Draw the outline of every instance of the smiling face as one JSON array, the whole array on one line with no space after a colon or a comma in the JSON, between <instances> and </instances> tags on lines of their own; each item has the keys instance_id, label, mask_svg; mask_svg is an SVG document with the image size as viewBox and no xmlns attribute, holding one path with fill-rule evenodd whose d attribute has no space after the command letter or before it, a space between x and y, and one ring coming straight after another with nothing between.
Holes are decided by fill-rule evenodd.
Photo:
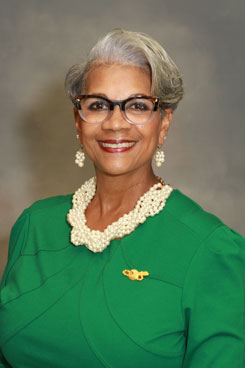
<instances>
[{"instance_id":1,"label":"smiling face","mask_svg":"<svg viewBox=\"0 0 245 368\"><path fill-rule=\"evenodd\" d=\"M80 142L95 166L96 171L101 171L110 175L120 175L139 171L142 175L142 170L148 172L151 165L152 158L158 144L162 144L167 133L172 117L172 110L168 109L162 118L158 109L152 121L143 125L137 125L131 124L125 120L118 106L115 106L114 110L109 120L102 123L97 123L93 124L85 122L80 116L77 109L74 110L75 115L76 127L80 138ZM138 67L114 64L116 65L103 65L92 68L88 76L86 94L100 95L112 100L123 100L134 95L151 95L151 81L149 73L143 69Z\"/></svg>"}]
</instances>

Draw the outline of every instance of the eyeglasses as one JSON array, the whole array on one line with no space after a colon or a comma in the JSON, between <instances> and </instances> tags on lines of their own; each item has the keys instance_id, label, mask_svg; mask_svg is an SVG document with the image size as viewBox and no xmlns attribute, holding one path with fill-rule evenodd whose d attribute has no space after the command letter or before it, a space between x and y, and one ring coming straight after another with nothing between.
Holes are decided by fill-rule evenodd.
<instances>
[{"instance_id":1,"label":"eyeglasses","mask_svg":"<svg viewBox=\"0 0 245 368\"><path fill-rule=\"evenodd\" d=\"M92 124L97 123L102 123L110 118L116 105L118 105L125 120L131 124L146 124L152 120L159 106L160 99L156 97L146 96L138 96L130 97L124 100L111 100L107 98L103 97L99 95L79 95L81 96L76 96L73 102L77 108L82 119L87 122Z\"/></svg>"}]
</instances>

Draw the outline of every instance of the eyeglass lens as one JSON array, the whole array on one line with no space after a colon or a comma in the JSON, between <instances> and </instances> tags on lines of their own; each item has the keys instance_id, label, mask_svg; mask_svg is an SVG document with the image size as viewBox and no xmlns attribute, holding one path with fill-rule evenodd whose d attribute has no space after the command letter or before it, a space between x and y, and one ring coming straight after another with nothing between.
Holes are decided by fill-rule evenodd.
<instances>
[{"instance_id":1,"label":"eyeglass lens","mask_svg":"<svg viewBox=\"0 0 245 368\"><path fill-rule=\"evenodd\" d=\"M87 122L96 123L100 123L106 120L111 114L110 105L106 100L102 98L92 97L87 97L83 99L82 98L80 103L81 107L81 114ZM138 124L142 124L148 122L151 118L154 108L154 103L152 100L141 97L135 98L126 102L125 107L125 112L122 112L128 120L133 123Z\"/></svg>"}]
</instances>

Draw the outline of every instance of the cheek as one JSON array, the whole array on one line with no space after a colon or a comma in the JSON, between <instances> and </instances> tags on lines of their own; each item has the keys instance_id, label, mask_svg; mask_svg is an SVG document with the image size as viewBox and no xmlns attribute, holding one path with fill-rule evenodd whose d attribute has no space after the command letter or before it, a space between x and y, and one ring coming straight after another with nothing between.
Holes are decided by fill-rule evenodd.
<instances>
[{"instance_id":1,"label":"cheek","mask_svg":"<svg viewBox=\"0 0 245 368\"><path fill-rule=\"evenodd\" d=\"M159 124L153 124L142 128L142 134L145 145L147 145L149 150L155 150L155 149L158 144L160 132L160 129ZM150 122L149 124L151 124Z\"/></svg>"},{"instance_id":2,"label":"cheek","mask_svg":"<svg viewBox=\"0 0 245 368\"><path fill-rule=\"evenodd\" d=\"M88 155L93 161L96 156L97 149L99 152L99 148L97 142L95 140L88 136L87 135L83 142L83 145L84 149Z\"/></svg>"},{"instance_id":3,"label":"cheek","mask_svg":"<svg viewBox=\"0 0 245 368\"><path fill-rule=\"evenodd\" d=\"M86 151L90 149L91 145L97 140L95 138L97 130L95 126L91 125L87 125L87 123L85 123L81 126L80 135L81 133L82 143Z\"/></svg>"}]
</instances>

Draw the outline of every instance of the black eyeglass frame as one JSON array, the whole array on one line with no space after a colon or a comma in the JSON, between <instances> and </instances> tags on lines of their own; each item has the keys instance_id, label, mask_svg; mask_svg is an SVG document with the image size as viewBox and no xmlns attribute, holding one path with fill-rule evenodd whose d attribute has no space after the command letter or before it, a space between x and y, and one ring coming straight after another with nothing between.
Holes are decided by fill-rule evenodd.
<instances>
[{"instance_id":1,"label":"black eyeglass frame","mask_svg":"<svg viewBox=\"0 0 245 368\"><path fill-rule=\"evenodd\" d=\"M80 111L81 111L80 115L82 119L91 124L101 124L110 118L114 109L116 105L118 105L120 109L125 120L131 124L138 125L143 125L150 122L153 118L160 104L160 98L156 97L141 95L132 96L126 99L122 100L111 100L106 97L99 95L78 95L73 99L73 103L76 108ZM81 103L82 102L80 101L85 98L97 98L105 100L109 104L110 112L106 118L103 121L99 122L92 123L92 122L86 120L82 113ZM125 105L130 101L136 99L142 99L140 98L148 99L152 101L154 106L152 112L151 116L149 120L143 123L136 123L130 120L127 116L125 112Z\"/></svg>"}]
</instances>

